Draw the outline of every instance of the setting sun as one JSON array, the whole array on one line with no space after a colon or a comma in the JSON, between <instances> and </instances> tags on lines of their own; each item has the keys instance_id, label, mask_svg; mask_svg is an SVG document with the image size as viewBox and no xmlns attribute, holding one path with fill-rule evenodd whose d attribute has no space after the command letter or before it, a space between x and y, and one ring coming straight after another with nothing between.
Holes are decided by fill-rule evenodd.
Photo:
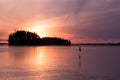
<instances>
[{"instance_id":1,"label":"setting sun","mask_svg":"<svg viewBox=\"0 0 120 80\"><path fill-rule=\"evenodd\" d=\"M29 28L29 31L37 33L40 37L44 37L45 35L43 31L43 28L39 26L36 26Z\"/></svg>"},{"instance_id":2,"label":"setting sun","mask_svg":"<svg viewBox=\"0 0 120 80\"><path fill-rule=\"evenodd\" d=\"M32 32L36 32L40 37L44 37L47 36L47 28L50 26L46 25L35 25L33 26L28 28L27 30Z\"/></svg>"},{"instance_id":3,"label":"setting sun","mask_svg":"<svg viewBox=\"0 0 120 80\"><path fill-rule=\"evenodd\" d=\"M51 27L55 26L53 24L46 21L35 21L31 23L26 23L24 28L23 26L21 29L31 31L29 32L34 32L38 34L40 37L44 37L48 36L49 38L50 34L49 36L50 32L50 29L52 33Z\"/></svg>"}]
</instances>

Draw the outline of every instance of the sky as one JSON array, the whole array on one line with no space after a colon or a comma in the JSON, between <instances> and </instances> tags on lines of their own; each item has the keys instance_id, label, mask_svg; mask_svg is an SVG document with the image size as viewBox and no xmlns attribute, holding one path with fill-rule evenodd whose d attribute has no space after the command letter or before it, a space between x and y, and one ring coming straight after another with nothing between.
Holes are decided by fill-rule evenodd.
<instances>
[{"instance_id":1,"label":"sky","mask_svg":"<svg viewBox=\"0 0 120 80\"><path fill-rule=\"evenodd\" d=\"M120 16L120 0L0 0L0 40L3 39L8 39L9 34L14 32L17 30L26 30L30 31L35 32L41 36L39 37L58 37L67 39L71 40L72 43L84 43L103 42L120 42Z\"/></svg>"}]
</instances>

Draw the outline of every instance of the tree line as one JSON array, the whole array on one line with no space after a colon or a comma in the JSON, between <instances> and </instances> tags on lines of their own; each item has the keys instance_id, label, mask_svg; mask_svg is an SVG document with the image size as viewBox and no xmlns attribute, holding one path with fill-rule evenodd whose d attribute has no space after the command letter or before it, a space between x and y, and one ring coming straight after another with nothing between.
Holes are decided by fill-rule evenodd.
<instances>
[{"instance_id":1,"label":"tree line","mask_svg":"<svg viewBox=\"0 0 120 80\"><path fill-rule=\"evenodd\" d=\"M33 32L26 31L22 30L18 31L17 31L11 34L10 34L8 39L9 45L71 45L71 41L69 40L64 39L55 37L48 37L40 38L39 34L38 36L37 33Z\"/></svg>"}]
</instances>

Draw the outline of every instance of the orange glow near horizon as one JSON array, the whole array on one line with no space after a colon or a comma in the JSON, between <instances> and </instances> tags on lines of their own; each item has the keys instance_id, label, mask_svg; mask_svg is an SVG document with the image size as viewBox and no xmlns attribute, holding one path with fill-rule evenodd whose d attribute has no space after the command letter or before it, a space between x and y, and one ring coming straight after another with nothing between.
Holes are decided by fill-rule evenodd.
<instances>
[{"instance_id":1,"label":"orange glow near horizon","mask_svg":"<svg viewBox=\"0 0 120 80\"><path fill-rule=\"evenodd\" d=\"M52 20L38 21L34 21L31 23L25 23L25 26L24 24L22 28L19 29L27 30L31 32L35 32L36 33L41 37L55 37L66 38L66 39L70 36L68 35L70 34L66 33L60 31L60 27L58 27L56 26L61 24L60 23L56 21L54 19ZM29 27L26 27L27 26Z\"/></svg>"},{"instance_id":2,"label":"orange glow near horizon","mask_svg":"<svg viewBox=\"0 0 120 80\"><path fill-rule=\"evenodd\" d=\"M51 25L41 24L36 24L34 25L34 24L30 26L32 27L28 27L23 30L28 30L28 31L37 33L40 37L44 37L49 35L46 34L50 33L48 31L48 29L50 26Z\"/></svg>"},{"instance_id":3,"label":"orange glow near horizon","mask_svg":"<svg viewBox=\"0 0 120 80\"><path fill-rule=\"evenodd\" d=\"M34 26L30 28L27 30L33 32L37 33L40 37L44 37L45 35L44 31L43 33L44 29L42 27L38 26Z\"/></svg>"},{"instance_id":4,"label":"orange glow near horizon","mask_svg":"<svg viewBox=\"0 0 120 80\"><path fill-rule=\"evenodd\" d=\"M55 32L55 28L58 28L56 26L56 22L55 22L51 20L47 20L39 21L33 20L29 22L24 24L25 25L20 25L24 27L20 28L20 29L27 30L31 32L35 32L36 33L41 37L51 37L51 33ZM53 33L52 36L54 36Z\"/></svg>"},{"instance_id":5,"label":"orange glow near horizon","mask_svg":"<svg viewBox=\"0 0 120 80\"><path fill-rule=\"evenodd\" d=\"M44 25L40 26L42 25L39 25L31 27L27 29L24 30L28 30L28 31L37 33L41 38L46 37L57 37L70 40L70 38L74 36L74 35L62 32L56 31L56 28L53 29L52 27L50 30L50 27L49 29L47 25Z\"/></svg>"}]
</instances>

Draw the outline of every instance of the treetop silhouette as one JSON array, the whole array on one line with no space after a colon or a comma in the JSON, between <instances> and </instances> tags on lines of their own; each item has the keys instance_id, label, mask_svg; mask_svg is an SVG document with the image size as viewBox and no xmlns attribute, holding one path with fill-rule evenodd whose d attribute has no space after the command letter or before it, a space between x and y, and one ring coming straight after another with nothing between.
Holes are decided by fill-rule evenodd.
<instances>
[{"instance_id":1,"label":"treetop silhouette","mask_svg":"<svg viewBox=\"0 0 120 80\"><path fill-rule=\"evenodd\" d=\"M17 31L9 35L9 40L8 38L9 45L71 45L71 42L68 40L63 39L54 37L48 37L40 38L39 35L36 34L38 33L26 31L20 30L21 31Z\"/></svg>"}]
</instances>

